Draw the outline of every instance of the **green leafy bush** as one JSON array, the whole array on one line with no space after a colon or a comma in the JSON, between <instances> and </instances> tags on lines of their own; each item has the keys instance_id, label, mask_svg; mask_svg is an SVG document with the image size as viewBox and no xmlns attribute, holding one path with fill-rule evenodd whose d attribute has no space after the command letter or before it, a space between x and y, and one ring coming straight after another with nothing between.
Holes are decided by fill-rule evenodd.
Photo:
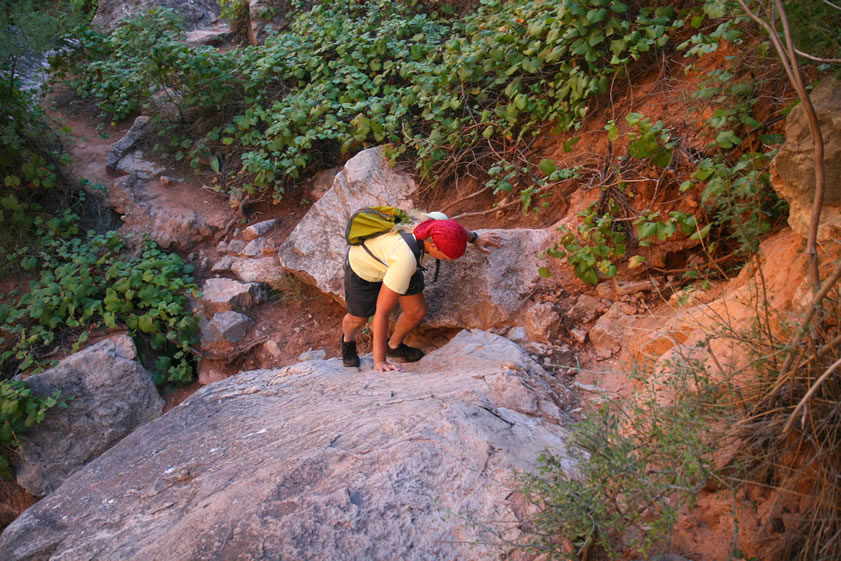
<instances>
[{"instance_id":1,"label":"green leafy bush","mask_svg":"<svg viewBox=\"0 0 841 561\"><path fill-rule=\"evenodd\" d=\"M650 50L665 46L672 28L680 25L671 7L633 9L618 0L593 0L586 6L573 0L516 3L485 0L478 10L459 18L413 11L409 3L377 1L364 3L341 0L312 6L293 2L291 24L263 44L225 53L184 46L167 12L160 9L130 23L106 38L88 30L81 48L69 63L79 93L98 97L102 110L116 119L128 116L156 90L170 91L183 120L192 108L211 113L215 126L199 141L175 148L175 155L219 174L216 186L236 201L269 193L279 199L304 171L332 164L338 152L352 152L371 143L392 143L392 159L410 155L424 177L437 178L466 152L475 151L475 166L498 160L496 149L512 142L516 145L539 132L548 123L561 128L573 127L586 112L589 97L606 91L610 77ZM176 145L182 142L166 133Z\"/></svg>"},{"instance_id":2,"label":"green leafy bush","mask_svg":"<svg viewBox=\"0 0 841 561\"><path fill-rule=\"evenodd\" d=\"M73 351L86 341L90 330L96 327L115 328L124 326L160 357L156 364L156 382L188 383L192 377L190 347L196 339L197 319L189 312L185 292L198 290L189 276L193 266L184 263L177 255L164 252L151 241L144 242L138 254L133 254L116 232L99 235L89 232L83 237L79 236L74 216L68 212L64 217L42 223L40 246L36 254L20 254L22 268L40 271L38 278L30 282L29 292L0 305L0 331L8 340L0 337L0 366L7 372L41 370L50 364L45 358L54 347L70 345Z\"/></svg>"}]
</instances>

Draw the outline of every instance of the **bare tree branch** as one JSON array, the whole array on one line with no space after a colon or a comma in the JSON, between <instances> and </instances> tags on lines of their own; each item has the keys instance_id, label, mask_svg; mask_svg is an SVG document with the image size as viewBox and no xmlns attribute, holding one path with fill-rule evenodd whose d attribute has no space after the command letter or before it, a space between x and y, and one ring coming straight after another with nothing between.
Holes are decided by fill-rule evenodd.
<instances>
[{"instance_id":1,"label":"bare tree branch","mask_svg":"<svg viewBox=\"0 0 841 561\"><path fill-rule=\"evenodd\" d=\"M841 63L841 58L832 58L830 59L819 57L806 53L795 48L795 52L799 55L809 59L817 62L834 63Z\"/></svg>"},{"instance_id":2,"label":"bare tree branch","mask_svg":"<svg viewBox=\"0 0 841 561\"><path fill-rule=\"evenodd\" d=\"M828 0L824 0L824 3L838 10L841 10L841 6L837 5L833 3Z\"/></svg>"},{"instance_id":3,"label":"bare tree branch","mask_svg":"<svg viewBox=\"0 0 841 561\"><path fill-rule=\"evenodd\" d=\"M813 291L817 291L820 284L819 267L817 252L817 234L825 191L825 172L823 163L824 151L824 143L815 111L804 85L800 74L787 17L781 0L773 0L781 22L787 46L784 46L777 31L774 27L751 10L743 0L737 1L748 16L765 29L777 52L788 76L804 108L814 146L815 176L815 191L810 221L806 252L809 258L808 267L808 275Z\"/></svg>"}]
</instances>

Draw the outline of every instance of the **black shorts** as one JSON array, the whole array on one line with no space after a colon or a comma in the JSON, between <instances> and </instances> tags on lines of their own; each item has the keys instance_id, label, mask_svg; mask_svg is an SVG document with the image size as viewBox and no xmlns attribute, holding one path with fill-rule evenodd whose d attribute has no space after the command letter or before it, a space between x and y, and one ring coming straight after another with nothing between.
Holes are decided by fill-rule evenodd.
<instances>
[{"instance_id":1,"label":"black shorts","mask_svg":"<svg viewBox=\"0 0 841 561\"><path fill-rule=\"evenodd\" d=\"M346 259L344 275L345 298L348 314L359 317L370 317L374 315L376 310L376 304L382 282L369 282L359 277L352 269ZM412 277L405 295L412 295L422 293L424 289L424 278L422 269L418 269Z\"/></svg>"}]
</instances>

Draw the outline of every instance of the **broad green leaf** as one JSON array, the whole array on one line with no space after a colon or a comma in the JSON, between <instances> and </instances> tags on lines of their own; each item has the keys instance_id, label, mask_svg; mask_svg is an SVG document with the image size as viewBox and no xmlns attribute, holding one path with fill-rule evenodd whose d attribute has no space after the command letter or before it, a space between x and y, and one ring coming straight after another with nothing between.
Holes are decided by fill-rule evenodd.
<instances>
[{"instance_id":1,"label":"broad green leaf","mask_svg":"<svg viewBox=\"0 0 841 561\"><path fill-rule=\"evenodd\" d=\"M551 175L556 169L556 165L553 160L546 158L540 160L539 166L540 170L547 176Z\"/></svg>"},{"instance_id":2,"label":"broad green leaf","mask_svg":"<svg viewBox=\"0 0 841 561\"><path fill-rule=\"evenodd\" d=\"M728 131L723 131L717 135L716 140L717 144L721 147L725 149L729 149L739 145L742 141L739 137L735 135L733 131L727 130Z\"/></svg>"}]
</instances>

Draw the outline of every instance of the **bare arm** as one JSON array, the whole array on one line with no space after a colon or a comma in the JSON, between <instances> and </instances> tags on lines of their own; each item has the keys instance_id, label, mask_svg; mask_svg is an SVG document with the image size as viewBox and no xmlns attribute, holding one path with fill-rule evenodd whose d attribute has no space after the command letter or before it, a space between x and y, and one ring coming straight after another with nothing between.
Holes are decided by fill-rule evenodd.
<instances>
[{"instance_id":1,"label":"bare arm","mask_svg":"<svg viewBox=\"0 0 841 561\"><path fill-rule=\"evenodd\" d=\"M388 319L391 312L397 304L400 295L383 284L380 289L377 301L375 314L373 320L372 328L373 332L373 348L374 362L376 370L382 372L390 371L394 370L399 371L400 367L388 363L386 359L386 352L388 325Z\"/></svg>"}]
</instances>

